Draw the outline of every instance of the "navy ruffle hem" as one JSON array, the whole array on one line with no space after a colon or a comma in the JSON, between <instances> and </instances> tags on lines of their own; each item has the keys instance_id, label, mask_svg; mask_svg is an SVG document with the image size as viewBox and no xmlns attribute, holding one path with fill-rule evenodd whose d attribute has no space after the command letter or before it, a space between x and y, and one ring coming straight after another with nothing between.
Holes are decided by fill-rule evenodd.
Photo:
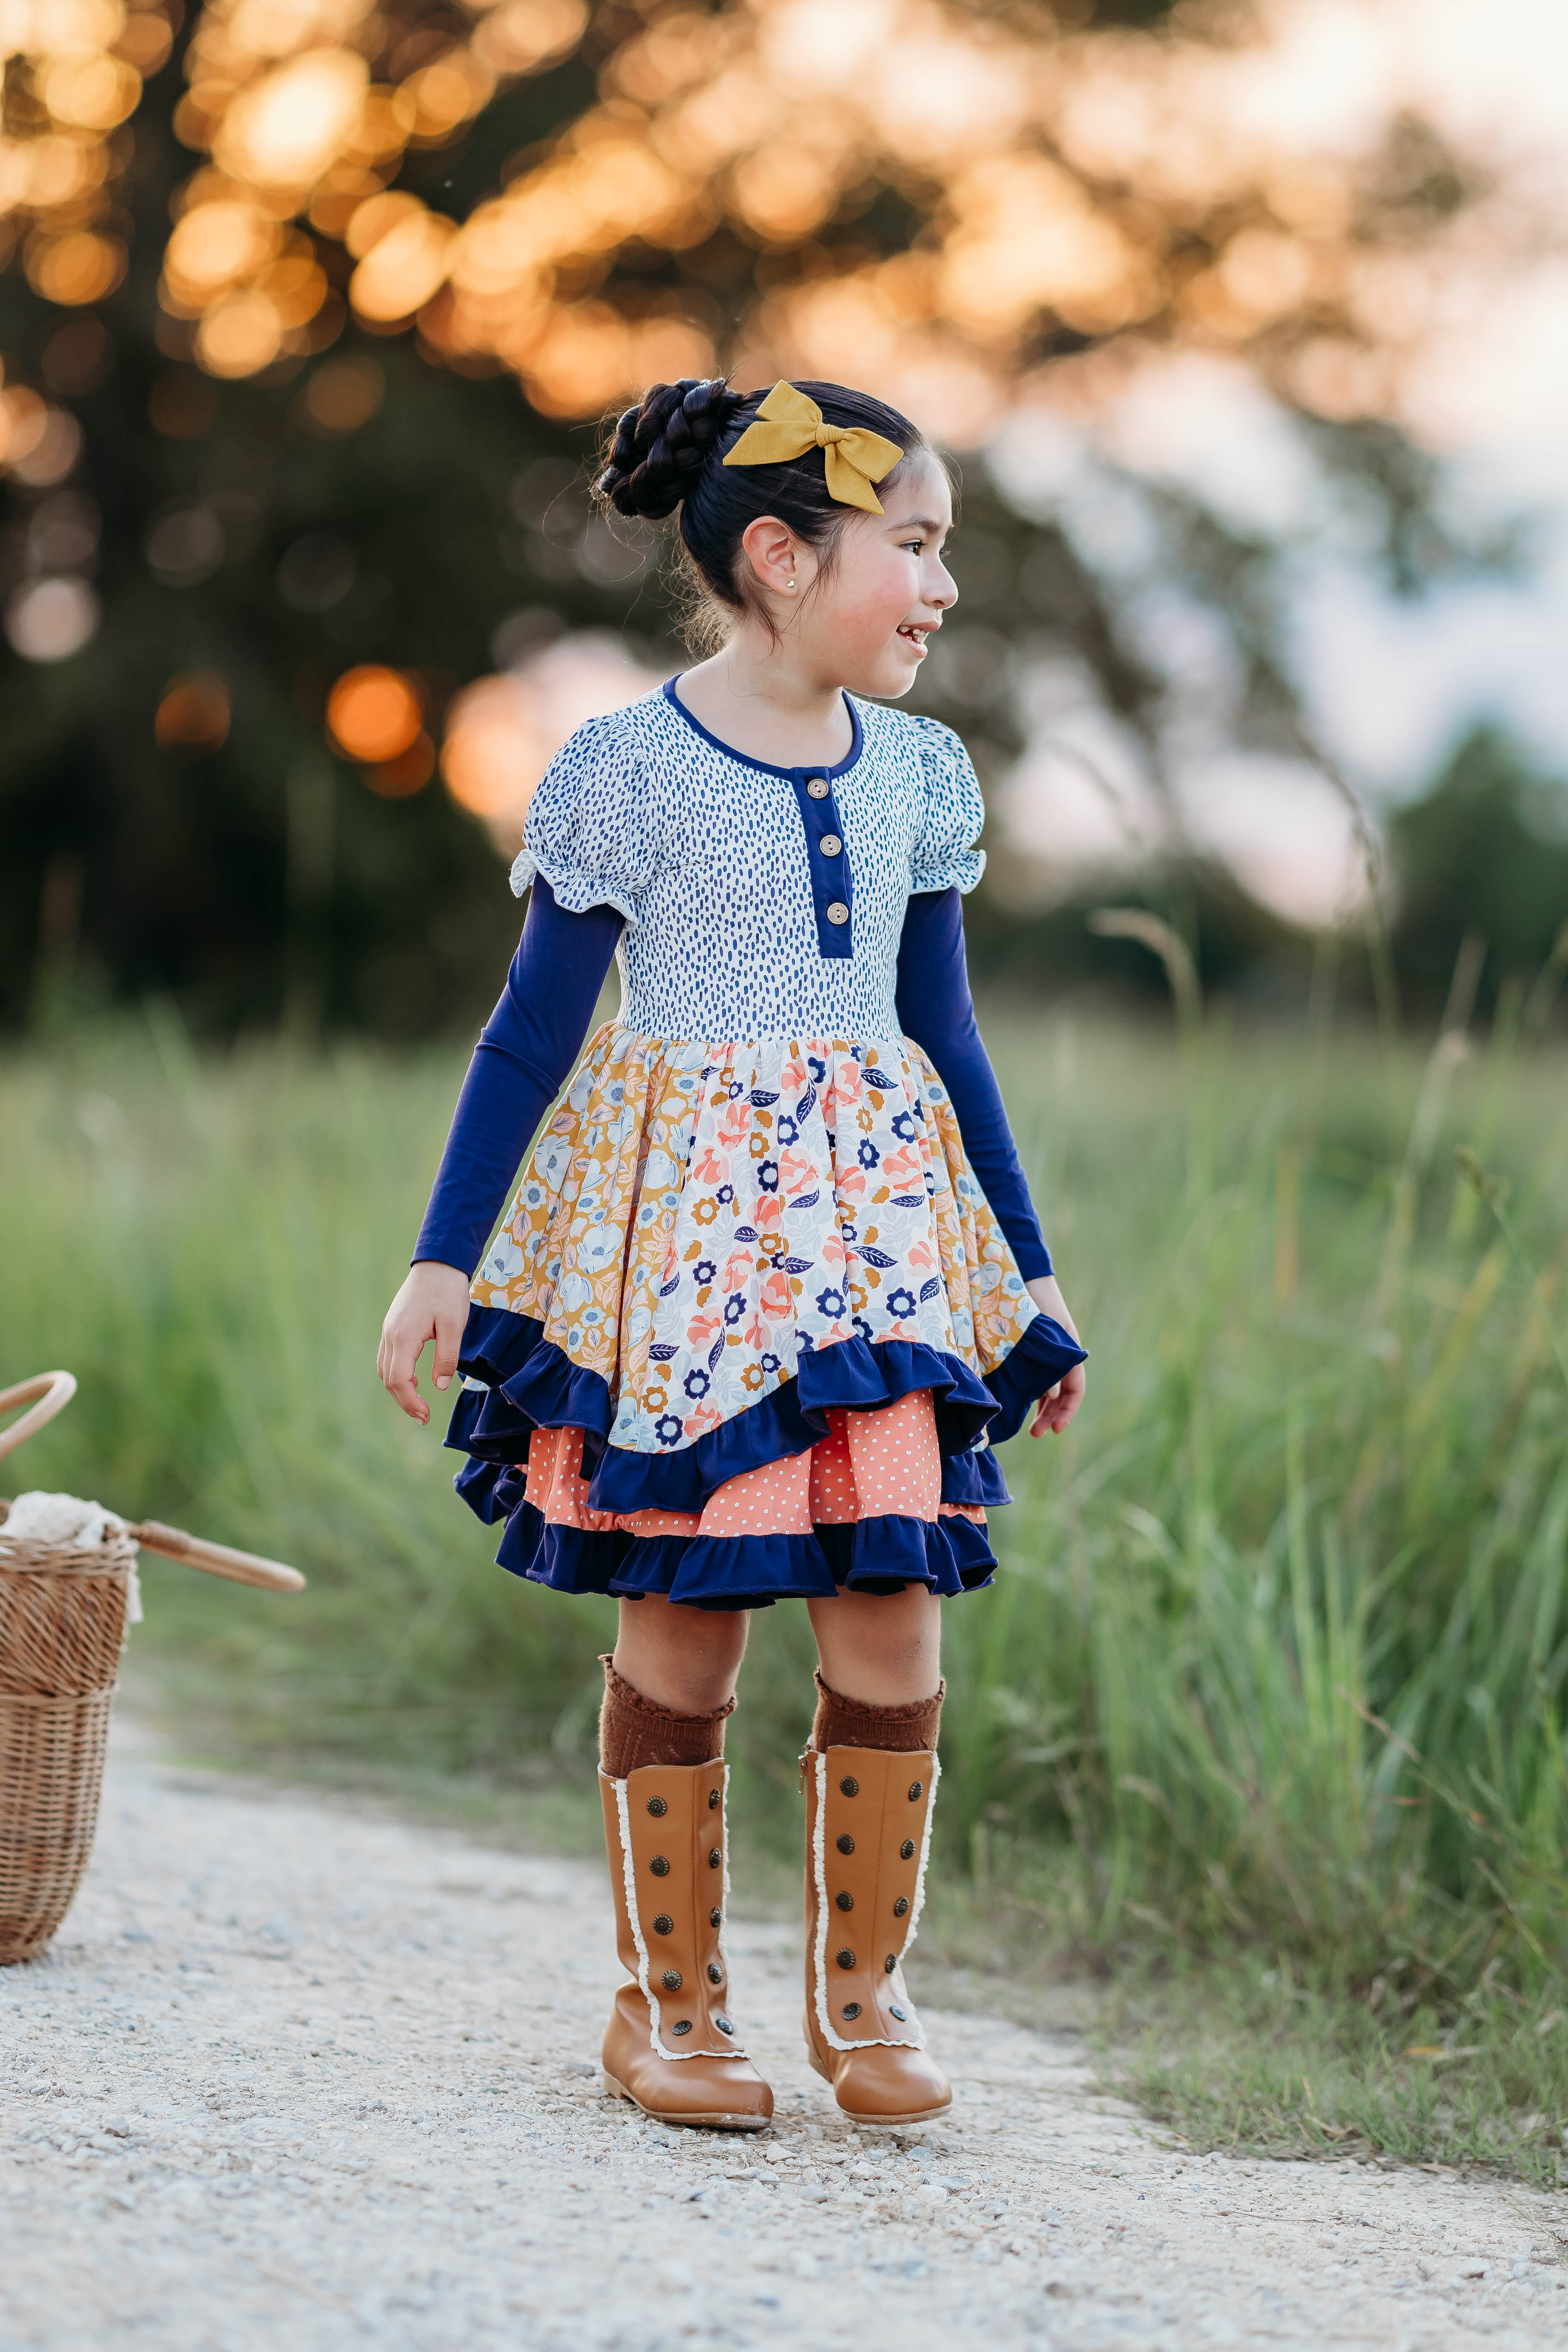
<instances>
[{"instance_id":1,"label":"navy ruffle hem","mask_svg":"<svg viewBox=\"0 0 1568 2352\"><path fill-rule=\"evenodd\" d=\"M816 1527L811 1534L647 1538L549 1524L525 1498L525 1462L533 1428L581 1428L590 1508L621 1515L648 1508L700 1514L710 1494L742 1473L806 1450L828 1435L828 1413L841 1408L874 1410L920 1389L932 1391L945 1503L995 1507L1012 1500L990 1445L1016 1433L1033 1402L1087 1354L1054 1319L1038 1315L1001 1366L982 1378L957 1356L917 1342L851 1340L800 1356L795 1378L680 1451L656 1456L607 1445L613 1405L604 1379L572 1364L536 1319L475 1305L468 1317L458 1370L479 1385L459 1391L445 1443L468 1457L454 1486L485 1524L505 1523L497 1560L513 1572L561 1591L632 1596L652 1591L693 1606L756 1609L783 1598L829 1596L842 1588L890 1593L913 1581L946 1596L988 1584L995 1566L984 1529L969 1520L946 1517L931 1523L897 1515Z\"/></svg>"}]
</instances>

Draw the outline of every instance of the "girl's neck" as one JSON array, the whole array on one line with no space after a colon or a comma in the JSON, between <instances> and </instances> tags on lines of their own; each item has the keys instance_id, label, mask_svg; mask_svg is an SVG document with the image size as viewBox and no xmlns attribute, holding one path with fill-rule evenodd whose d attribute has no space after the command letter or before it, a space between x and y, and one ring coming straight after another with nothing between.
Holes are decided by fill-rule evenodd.
<instances>
[{"instance_id":1,"label":"girl's neck","mask_svg":"<svg viewBox=\"0 0 1568 2352\"><path fill-rule=\"evenodd\" d=\"M681 702L710 734L741 753L776 766L836 765L848 756L853 745L853 726L841 684L803 656L803 650L788 643L764 641L761 632L743 626L721 652L680 676L677 688Z\"/></svg>"}]
</instances>

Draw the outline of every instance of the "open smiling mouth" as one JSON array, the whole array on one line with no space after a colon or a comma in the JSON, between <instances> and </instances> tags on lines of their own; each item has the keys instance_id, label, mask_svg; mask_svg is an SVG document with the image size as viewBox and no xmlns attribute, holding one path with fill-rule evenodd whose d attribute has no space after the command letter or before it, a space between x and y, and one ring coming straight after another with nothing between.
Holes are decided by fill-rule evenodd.
<instances>
[{"instance_id":1,"label":"open smiling mouth","mask_svg":"<svg viewBox=\"0 0 1568 2352\"><path fill-rule=\"evenodd\" d=\"M896 634L921 655L926 651L927 630L922 626L908 624L900 625Z\"/></svg>"}]
</instances>

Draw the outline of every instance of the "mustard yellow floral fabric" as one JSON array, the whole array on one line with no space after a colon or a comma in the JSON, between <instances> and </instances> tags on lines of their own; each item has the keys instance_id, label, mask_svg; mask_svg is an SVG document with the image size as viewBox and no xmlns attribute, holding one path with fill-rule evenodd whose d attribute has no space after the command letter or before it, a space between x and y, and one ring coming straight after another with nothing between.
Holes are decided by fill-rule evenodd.
<instances>
[{"instance_id":1,"label":"mustard yellow floral fabric","mask_svg":"<svg viewBox=\"0 0 1568 2352\"><path fill-rule=\"evenodd\" d=\"M931 1064L913 1043L810 1038L688 1044L651 1039L612 1024L599 1029L530 1159L506 1219L471 1287L476 1302L536 1318L574 1365L604 1378L616 1403L611 1444L649 1454L682 1448L794 1378L802 1353L850 1339L921 1341L988 1372L1012 1350L1037 1311L965 1158L954 1111Z\"/></svg>"}]
</instances>

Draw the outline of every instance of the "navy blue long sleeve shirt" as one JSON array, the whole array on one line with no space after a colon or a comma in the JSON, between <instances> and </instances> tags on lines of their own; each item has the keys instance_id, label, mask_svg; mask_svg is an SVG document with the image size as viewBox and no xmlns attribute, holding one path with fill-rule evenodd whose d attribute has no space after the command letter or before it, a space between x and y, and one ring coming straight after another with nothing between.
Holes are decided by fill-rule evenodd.
<instances>
[{"instance_id":1,"label":"navy blue long sleeve shirt","mask_svg":"<svg viewBox=\"0 0 1568 2352\"><path fill-rule=\"evenodd\" d=\"M479 1264L531 1140L574 1066L625 922L618 910L599 905L579 914L562 910L542 875L533 883L527 917L504 991L479 1041L463 1084L413 1259L447 1264L470 1276ZM972 1166L1026 1280L1051 1273L1052 1267L1009 1129L997 1083L976 1026L966 970L960 892L952 888L910 898L898 958L896 1005L900 1026L928 1053L952 1098Z\"/></svg>"}]
</instances>

